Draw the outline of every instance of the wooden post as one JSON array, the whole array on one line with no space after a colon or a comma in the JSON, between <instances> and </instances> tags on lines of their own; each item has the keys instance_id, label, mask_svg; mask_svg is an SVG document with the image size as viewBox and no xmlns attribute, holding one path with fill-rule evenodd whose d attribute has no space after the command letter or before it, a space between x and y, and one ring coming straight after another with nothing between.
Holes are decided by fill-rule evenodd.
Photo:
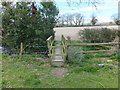
<instances>
[{"instance_id":1,"label":"wooden post","mask_svg":"<svg viewBox=\"0 0 120 90\"><path fill-rule=\"evenodd\" d=\"M71 44L71 39L68 35L67 40L68 40L68 44Z\"/></svg>"},{"instance_id":2,"label":"wooden post","mask_svg":"<svg viewBox=\"0 0 120 90\"><path fill-rule=\"evenodd\" d=\"M19 55L21 56L23 52L23 43L21 42L20 48L20 52Z\"/></svg>"},{"instance_id":3,"label":"wooden post","mask_svg":"<svg viewBox=\"0 0 120 90\"><path fill-rule=\"evenodd\" d=\"M119 42L118 46L119 48L118 48L120 52L120 30L119 31L120 27L119 25L118 32L118 44Z\"/></svg>"},{"instance_id":4,"label":"wooden post","mask_svg":"<svg viewBox=\"0 0 120 90\"><path fill-rule=\"evenodd\" d=\"M47 39L47 43L49 54L47 55L51 58L53 57L48 55L55 53L54 52L54 48L51 47L54 45L54 38L55 37L51 36Z\"/></svg>"},{"instance_id":5,"label":"wooden post","mask_svg":"<svg viewBox=\"0 0 120 90\"><path fill-rule=\"evenodd\" d=\"M119 45L119 53L120 51L120 25L118 25L118 33L119 41L118 39ZM120 21L120 0L118 3L118 18Z\"/></svg>"},{"instance_id":6,"label":"wooden post","mask_svg":"<svg viewBox=\"0 0 120 90\"><path fill-rule=\"evenodd\" d=\"M67 42L66 46L67 44L66 51L66 60L68 60L68 52L69 46L71 43L71 37L69 36L67 36Z\"/></svg>"}]
</instances>

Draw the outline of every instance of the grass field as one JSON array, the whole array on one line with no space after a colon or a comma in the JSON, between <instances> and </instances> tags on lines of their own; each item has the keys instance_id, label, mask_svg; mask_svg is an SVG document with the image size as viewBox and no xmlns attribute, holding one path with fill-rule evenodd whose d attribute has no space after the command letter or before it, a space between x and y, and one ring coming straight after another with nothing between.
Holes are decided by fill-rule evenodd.
<instances>
[{"instance_id":1,"label":"grass field","mask_svg":"<svg viewBox=\"0 0 120 90\"><path fill-rule=\"evenodd\" d=\"M42 55L30 54L32 55L23 55L22 58L19 58L19 55L1 55L3 56L2 67L3 65L2 74L2 82L3 88L118 88L118 56L116 55L111 55L104 53L97 53L93 54L89 54L83 55L81 60L77 60L79 59L76 57L72 58L72 60L67 60L64 66L58 67L57 67L50 65L50 59L48 58L46 58ZM68 70L68 72L63 76L65 77L59 77L51 72L51 71L56 68L64 68ZM75 48L80 49L77 47L73 47ZM92 48L91 46L89 49Z\"/></svg>"}]
</instances>

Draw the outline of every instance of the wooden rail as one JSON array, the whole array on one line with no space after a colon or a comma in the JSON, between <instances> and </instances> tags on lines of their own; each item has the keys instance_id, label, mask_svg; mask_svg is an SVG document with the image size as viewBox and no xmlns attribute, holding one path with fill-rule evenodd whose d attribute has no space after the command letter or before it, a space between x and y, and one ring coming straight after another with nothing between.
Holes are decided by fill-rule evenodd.
<instances>
[{"instance_id":1,"label":"wooden rail","mask_svg":"<svg viewBox=\"0 0 120 90\"><path fill-rule=\"evenodd\" d=\"M82 53L85 54L90 53L94 53L107 52L112 52L114 50L96 50L92 51L82 51L78 53Z\"/></svg>"},{"instance_id":2,"label":"wooden rail","mask_svg":"<svg viewBox=\"0 0 120 90\"><path fill-rule=\"evenodd\" d=\"M63 46L61 50L62 50L62 55L65 55L65 60L68 54L67 52L68 48L68 39L66 38L62 35L61 40L61 45Z\"/></svg>"},{"instance_id":3,"label":"wooden rail","mask_svg":"<svg viewBox=\"0 0 120 90\"><path fill-rule=\"evenodd\" d=\"M68 45L68 41L62 34L61 41L61 45L59 46L54 46L54 40L53 36L51 36L47 39L47 43L49 51L48 57L49 55L50 57L53 56L62 56L66 57L67 55L67 49ZM56 48L61 48L61 54L55 54L54 52Z\"/></svg>"},{"instance_id":4,"label":"wooden rail","mask_svg":"<svg viewBox=\"0 0 120 90\"><path fill-rule=\"evenodd\" d=\"M55 37L51 36L47 39L47 44L49 52L49 54L53 54L54 53L54 49L50 47L52 47L54 43L54 38Z\"/></svg>"},{"instance_id":5,"label":"wooden rail","mask_svg":"<svg viewBox=\"0 0 120 90\"><path fill-rule=\"evenodd\" d=\"M47 40L47 42L48 46L52 46L54 42L54 40L53 36L50 36Z\"/></svg>"},{"instance_id":6,"label":"wooden rail","mask_svg":"<svg viewBox=\"0 0 120 90\"><path fill-rule=\"evenodd\" d=\"M50 56L66 56L66 54L47 54Z\"/></svg>"},{"instance_id":7,"label":"wooden rail","mask_svg":"<svg viewBox=\"0 0 120 90\"><path fill-rule=\"evenodd\" d=\"M120 42L112 42L108 43L84 43L78 44L80 43L76 44L70 44L67 46L94 46L107 45L116 45L120 44Z\"/></svg>"},{"instance_id":8,"label":"wooden rail","mask_svg":"<svg viewBox=\"0 0 120 90\"><path fill-rule=\"evenodd\" d=\"M67 52L66 49L67 47L66 40L64 36L62 35L61 39L61 43L56 45L55 47L54 44L54 40L53 36L50 36L47 40L47 41L49 52L48 57L49 55L52 60L51 63L52 64L56 66L60 66L64 65L64 61L65 61L67 54L66 56Z\"/></svg>"},{"instance_id":9,"label":"wooden rail","mask_svg":"<svg viewBox=\"0 0 120 90\"><path fill-rule=\"evenodd\" d=\"M68 46L98 46L111 45L119 45L120 43L120 42L111 42L107 43L82 43L72 44L68 44ZM95 53L106 52L110 52L115 51L111 49L109 50L100 50L86 51L82 51L78 53Z\"/></svg>"},{"instance_id":10,"label":"wooden rail","mask_svg":"<svg viewBox=\"0 0 120 90\"><path fill-rule=\"evenodd\" d=\"M53 46L54 42L54 40L53 36L50 36L47 40L49 50L49 54L47 55L52 56L61 56L65 57L65 60L68 55L68 47L71 46L97 46L112 45L120 45L120 42L116 42L102 43L83 43L71 44L70 41L71 43L70 39L65 38L62 34L61 41L61 45L59 46ZM92 53L107 52L111 52L115 50L110 49L108 50L100 50L86 51L82 51L78 53ZM61 54L55 54L54 51L56 48L61 48Z\"/></svg>"},{"instance_id":11,"label":"wooden rail","mask_svg":"<svg viewBox=\"0 0 120 90\"><path fill-rule=\"evenodd\" d=\"M68 46L66 45L63 45L59 46L48 46L51 48L63 48Z\"/></svg>"}]
</instances>

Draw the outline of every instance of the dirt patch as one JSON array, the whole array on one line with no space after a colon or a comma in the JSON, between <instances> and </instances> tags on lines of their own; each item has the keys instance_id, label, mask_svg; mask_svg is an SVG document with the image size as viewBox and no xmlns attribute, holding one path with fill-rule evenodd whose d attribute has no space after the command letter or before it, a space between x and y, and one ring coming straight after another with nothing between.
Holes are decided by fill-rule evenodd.
<instances>
[{"instance_id":1,"label":"dirt patch","mask_svg":"<svg viewBox=\"0 0 120 90\"><path fill-rule=\"evenodd\" d=\"M33 67L32 63L31 65L26 65L27 68L33 68Z\"/></svg>"},{"instance_id":2,"label":"dirt patch","mask_svg":"<svg viewBox=\"0 0 120 90\"><path fill-rule=\"evenodd\" d=\"M64 68L54 68L51 72L55 75L60 78L64 77L64 76L68 71L68 69Z\"/></svg>"},{"instance_id":3,"label":"dirt patch","mask_svg":"<svg viewBox=\"0 0 120 90\"><path fill-rule=\"evenodd\" d=\"M42 66L49 67L50 67L50 64L48 63L46 63Z\"/></svg>"},{"instance_id":4,"label":"dirt patch","mask_svg":"<svg viewBox=\"0 0 120 90\"><path fill-rule=\"evenodd\" d=\"M37 61L44 61L44 59L39 57L33 58Z\"/></svg>"}]
</instances>

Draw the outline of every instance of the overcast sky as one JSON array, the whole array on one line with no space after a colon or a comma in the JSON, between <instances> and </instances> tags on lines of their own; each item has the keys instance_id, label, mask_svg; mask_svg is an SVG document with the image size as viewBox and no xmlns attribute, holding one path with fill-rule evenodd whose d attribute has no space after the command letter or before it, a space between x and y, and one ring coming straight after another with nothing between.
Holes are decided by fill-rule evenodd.
<instances>
[{"instance_id":1,"label":"overcast sky","mask_svg":"<svg viewBox=\"0 0 120 90\"><path fill-rule=\"evenodd\" d=\"M111 18L112 15L118 13L118 3L120 0L99 0L100 4L97 5L97 9L92 5L90 5L90 6L84 3L79 4L81 5L76 5L72 4L71 6L68 5L66 1L68 0L55 0L56 4L57 5L59 9L60 15L66 14L79 13L80 13L86 17L86 22L87 24L90 20L90 18L93 14L96 15L97 18L100 23L103 22L108 22L113 21ZM73 2L77 1L76 2L80 0L73 0L75 1Z\"/></svg>"}]
</instances>

